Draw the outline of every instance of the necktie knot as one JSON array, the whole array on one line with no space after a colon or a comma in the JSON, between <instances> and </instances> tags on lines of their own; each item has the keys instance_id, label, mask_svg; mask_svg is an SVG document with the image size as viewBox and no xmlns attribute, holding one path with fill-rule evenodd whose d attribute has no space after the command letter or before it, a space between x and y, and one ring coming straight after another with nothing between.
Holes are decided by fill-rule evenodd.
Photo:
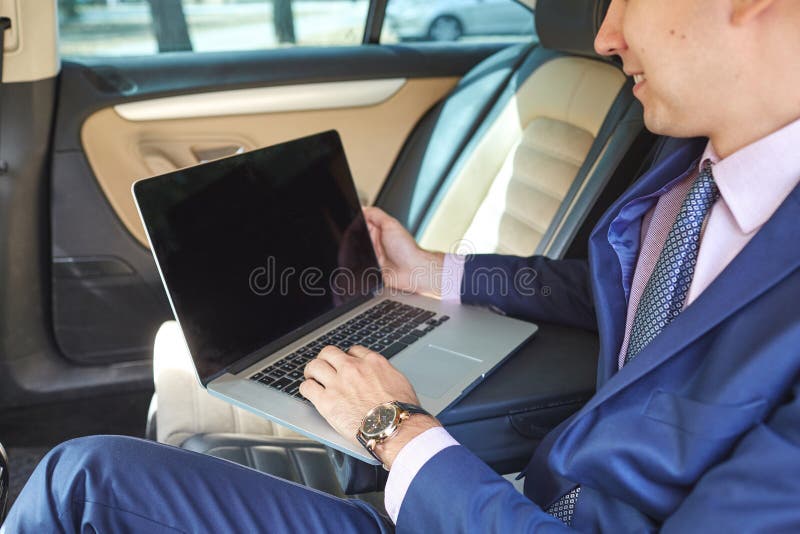
<instances>
[{"instance_id":1,"label":"necktie knot","mask_svg":"<svg viewBox=\"0 0 800 534\"><path fill-rule=\"evenodd\" d=\"M700 172L692 188L687 195L687 199L694 193L700 199L711 202L711 204L717 200L720 194L713 175L713 162L709 159L705 159L702 164Z\"/></svg>"}]
</instances>

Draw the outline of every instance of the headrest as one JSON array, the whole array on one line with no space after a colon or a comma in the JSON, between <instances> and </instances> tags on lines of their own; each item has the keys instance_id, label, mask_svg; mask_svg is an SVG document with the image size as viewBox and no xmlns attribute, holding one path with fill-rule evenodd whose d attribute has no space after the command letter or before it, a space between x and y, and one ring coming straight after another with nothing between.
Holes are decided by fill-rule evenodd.
<instances>
[{"instance_id":1,"label":"headrest","mask_svg":"<svg viewBox=\"0 0 800 534\"><path fill-rule=\"evenodd\" d=\"M549 49L587 56L597 56L594 50L594 40L605 16L611 0L537 0L535 11L536 29L542 46Z\"/></svg>"}]
</instances>

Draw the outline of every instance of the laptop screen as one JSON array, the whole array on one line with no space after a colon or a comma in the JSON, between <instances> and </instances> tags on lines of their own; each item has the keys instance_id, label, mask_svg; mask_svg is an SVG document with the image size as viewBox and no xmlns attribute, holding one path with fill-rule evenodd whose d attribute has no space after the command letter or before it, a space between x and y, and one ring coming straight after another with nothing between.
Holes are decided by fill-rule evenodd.
<instances>
[{"instance_id":1,"label":"laptop screen","mask_svg":"<svg viewBox=\"0 0 800 534\"><path fill-rule=\"evenodd\" d=\"M204 384L246 356L262 357L368 299L380 286L381 275L338 134L331 131L137 182L133 190L175 312L181 325L199 376Z\"/></svg>"}]
</instances>

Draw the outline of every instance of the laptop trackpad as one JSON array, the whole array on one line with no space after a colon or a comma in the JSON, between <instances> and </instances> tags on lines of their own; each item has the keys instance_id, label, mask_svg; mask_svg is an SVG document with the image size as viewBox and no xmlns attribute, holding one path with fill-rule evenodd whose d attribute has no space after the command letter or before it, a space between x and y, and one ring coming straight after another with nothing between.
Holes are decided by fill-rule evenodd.
<instances>
[{"instance_id":1,"label":"laptop trackpad","mask_svg":"<svg viewBox=\"0 0 800 534\"><path fill-rule=\"evenodd\" d=\"M475 368L482 364L482 361L474 357L432 345L428 345L424 350L407 359L403 358L396 362L392 362L410 381L417 393L432 398L440 398L455 385L461 382L469 375L475 374Z\"/></svg>"}]
</instances>

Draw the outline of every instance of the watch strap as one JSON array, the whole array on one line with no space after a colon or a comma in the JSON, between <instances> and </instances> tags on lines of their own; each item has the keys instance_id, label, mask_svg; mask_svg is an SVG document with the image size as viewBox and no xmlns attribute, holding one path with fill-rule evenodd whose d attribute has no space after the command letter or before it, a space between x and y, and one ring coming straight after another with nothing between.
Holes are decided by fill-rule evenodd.
<instances>
[{"instance_id":1,"label":"watch strap","mask_svg":"<svg viewBox=\"0 0 800 534\"><path fill-rule=\"evenodd\" d=\"M413 414L432 415L428 411L417 405L395 401L395 404L404 411L408 412L409 414Z\"/></svg>"},{"instance_id":2,"label":"watch strap","mask_svg":"<svg viewBox=\"0 0 800 534\"><path fill-rule=\"evenodd\" d=\"M367 441L359 431L356 436L358 441L369 453L369 454L385 468L383 462L377 455L374 450L373 450L368 446Z\"/></svg>"}]
</instances>

